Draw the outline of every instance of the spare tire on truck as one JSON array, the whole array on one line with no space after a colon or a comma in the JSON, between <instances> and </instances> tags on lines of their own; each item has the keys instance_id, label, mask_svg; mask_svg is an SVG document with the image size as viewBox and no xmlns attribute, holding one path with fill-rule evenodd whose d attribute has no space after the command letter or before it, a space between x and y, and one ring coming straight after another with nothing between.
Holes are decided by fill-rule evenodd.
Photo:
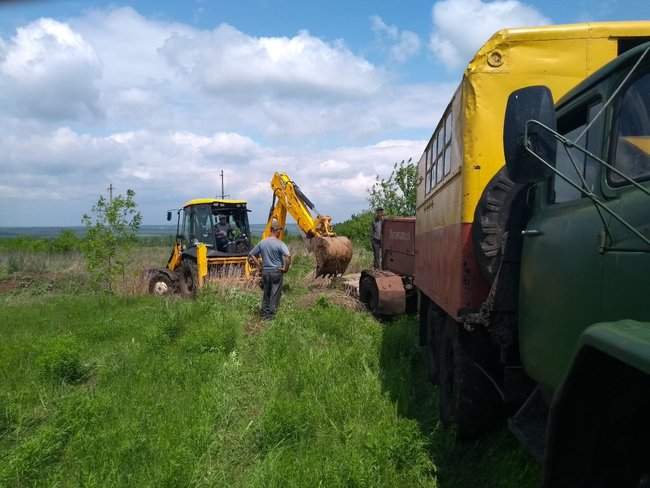
<instances>
[{"instance_id":1,"label":"spare tire on truck","mask_svg":"<svg viewBox=\"0 0 650 488\"><path fill-rule=\"evenodd\" d=\"M496 173L485 188L476 207L474 215L474 222L472 226L472 237L475 257L483 275L488 282L492 283L500 266L503 256L503 236L511 227L513 222L520 222L525 208L518 197L526 186L525 184L516 184L509 177L507 169L505 166Z\"/></svg>"}]
</instances>

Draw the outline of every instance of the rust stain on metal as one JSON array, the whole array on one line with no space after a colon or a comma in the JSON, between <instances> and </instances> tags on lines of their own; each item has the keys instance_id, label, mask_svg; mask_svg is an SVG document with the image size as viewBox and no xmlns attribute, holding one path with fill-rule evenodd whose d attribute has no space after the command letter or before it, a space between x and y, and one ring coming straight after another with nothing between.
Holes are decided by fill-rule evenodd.
<instances>
[{"instance_id":1,"label":"rust stain on metal","mask_svg":"<svg viewBox=\"0 0 650 488\"><path fill-rule=\"evenodd\" d=\"M378 300L376 312L381 315L396 315L405 313L406 297L404 286L402 281L402 277L389 271L380 271L377 270L365 272L374 277L378 293Z\"/></svg>"}]
</instances>

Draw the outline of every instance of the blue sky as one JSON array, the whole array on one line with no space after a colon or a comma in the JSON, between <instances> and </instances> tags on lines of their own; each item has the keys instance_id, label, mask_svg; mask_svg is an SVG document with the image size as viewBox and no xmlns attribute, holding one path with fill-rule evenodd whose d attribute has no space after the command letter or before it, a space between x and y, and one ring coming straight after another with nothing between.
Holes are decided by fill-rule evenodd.
<instances>
[{"instance_id":1,"label":"blue sky","mask_svg":"<svg viewBox=\"0 0 650 488\"><path fill-rule=\"evenodd\" d=\"M340 220L366 207L365 194L375 175L387 175L395 161L411 157L417 159L473 52L498 28L587 21L650 19L650 0L586 1L451 0L402 2L346 1L311 2L258 0L237 2L143 1L135 2L47 1L0 2L0 168L0 226L35 225L75 225L110 182L121 191L133 187L147 224L161 224L166 208L177 206L187 198L213 195L218 187L218 172L224 168L228 194L249 199L254 223L263 221L270 201L268 183L274 170L285 170L298 181L320 208Z\"/></svg>"}]
</instances>

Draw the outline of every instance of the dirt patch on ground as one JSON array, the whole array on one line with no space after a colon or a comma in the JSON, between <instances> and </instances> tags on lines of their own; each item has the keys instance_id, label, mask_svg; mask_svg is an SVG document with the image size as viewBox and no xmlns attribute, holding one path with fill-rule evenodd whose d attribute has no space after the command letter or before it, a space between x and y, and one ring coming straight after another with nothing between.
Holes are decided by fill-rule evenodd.
<instances>
[{"instance_id":1,"label":"dirt patch on ground","mask_svg":"<svg viewBox=\"0 0 650 488\"><path fill-rule=\"evenodd\" d=\"M315 287L306 294L301 297L296 303L301 307L308 308L313 306L321 298L326 300L330 303L352 310L357 311L364 310L364 306L354 297L347 293L343 290L338 288L323 288Z\"/></svg>"},{"instance_id":2,"label":"dirt patch on ground","mask_svg":"<svg viewBox=\"0 0 650 488\"><path fill-rule=\"evenodd\" d=\"M0 282L0 294L3 294L10 293L17 288L18 288L18 284L16 280L14 279L9 279L1 281Z\"/></svg>"}]
</instances>

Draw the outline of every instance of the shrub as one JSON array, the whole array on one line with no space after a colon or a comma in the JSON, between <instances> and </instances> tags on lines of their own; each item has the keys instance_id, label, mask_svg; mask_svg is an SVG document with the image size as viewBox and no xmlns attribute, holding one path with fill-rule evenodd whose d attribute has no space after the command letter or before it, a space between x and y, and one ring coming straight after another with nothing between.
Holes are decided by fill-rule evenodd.
<instances>
[{"instance_id":1,"label":"shrub","mask_svg":"<svg viewBox=\"0 0 650 488\"><path fill-rule=\"evenodd\" d=\"M56 341L44 350L39 357L38 362L42 376L54 382L73 383L81 382L87 378L90 368L86 366L82 363L79 349L77 345L69 341Z\"/></svg>"},{"instance_id":2,"label":"shrub","mask_svg":"<svg viewBox=\"0 0 650 488\"><path fill-rule=\"evenodd\" d=\"M73 231L69 230L64 230L55 238L49 242L49 251L57 253L66 252L78 251L80 248L81 241Z\"/></svg>"},{"instance_id":3,"label":"shrub","mask_svg":"<svg viewBox=\"0 0 650 488\"><path fill-rule=\"evenodd\" d=\"M349 219L341 223L335 224L335 230L338 235L345 236L352 240L356 245L361 246L369 250L371 249L370 240L370 229L373 218L373 212L367 211L359 214L355 214Z\"/></svg>"},{"instance_id":4,"label":"shrub","mask_svg":"<svg viewBox=\"0 0 650 488\"><path fill-rule=\"evenodd\" d=\"M112 292L113 288L113 280L120 274L124 282L129 249L137 242L137 233L143 217L137 210L137 205L134 199L135 191L128 189L125 197L119 195L107 201L102 195L91 209L92 216L84 214L81 222L86 226L87 232L82 246L82 250L87 262L87 267L97 288Z\"/></svg>"},{"instance_id":5,"label":"shrub","mask_svg":"<svg viewBox=\"0 0 650 488\"><path fill-rule=\"evenodd\" d=\"M411 158L406 162L403 160L399 163L394 164L393 170L387 179L380 179L378 175L375 183L369 191L368 200L372 209L383 207L387 215L402 216L411 216L415 215L417 183L418 183L417 168L416 164L411 162Z\"/></svg>"}]
</instances>

